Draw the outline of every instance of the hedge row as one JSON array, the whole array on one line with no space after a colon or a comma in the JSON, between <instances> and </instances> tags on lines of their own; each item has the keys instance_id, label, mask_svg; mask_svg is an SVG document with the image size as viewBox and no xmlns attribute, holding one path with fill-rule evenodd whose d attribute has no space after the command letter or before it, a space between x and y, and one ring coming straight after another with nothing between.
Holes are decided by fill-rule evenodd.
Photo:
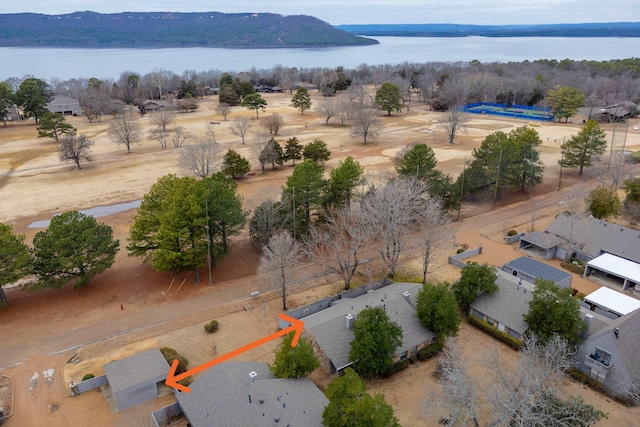
<instances>
[{"instance_id":1,"label":"hedge row","mask_svg":"<svg viewBox=\"0 0 640 427\"><path fill-rule=\"evenodd\" d=\"M513 349L519 351L522 349L523 343L522 341L513 337L508 334L497 329L483 320L476 317L471 314L468 318L470 324L483 331L494 338L504 343Z\"/></svg>"},{"instance_id":2,"label":"hedge row","mask_svg":"<svg viewBox=\"0 0 640 427\"><path fill-rule=\"evenodd\" d=\"M417 353L417 359L421 361L425 361L430 359L438 355L442 351L443 347L443 343L436 341L421 349Z\"/></svg>"},{"instance_id":3,"label":"hedge row","mask_svg":"<svg viewBox=\"0 0 640 427\"><path fill-rule=\"evenodd\" d=\"M581 275L584 273L584 266L576 265L569 262L563 262L559 265L561 265L561 267L573 273Z\"/></svg>"},{"instance_id":4,"label":"hedge row","mask_svg":"<svg viewBox=\"0 0 640 427\"><path fill-rule=\"evenodd\" d=\"M162 354L169 364L172 365L174 360L178 359L178 366L176 370L175 374L178 375L187 371L187 368L189 363L188 359L181 355L175 350L171 348L164 347L159 349Z\"/></svg>"}]
</instances>

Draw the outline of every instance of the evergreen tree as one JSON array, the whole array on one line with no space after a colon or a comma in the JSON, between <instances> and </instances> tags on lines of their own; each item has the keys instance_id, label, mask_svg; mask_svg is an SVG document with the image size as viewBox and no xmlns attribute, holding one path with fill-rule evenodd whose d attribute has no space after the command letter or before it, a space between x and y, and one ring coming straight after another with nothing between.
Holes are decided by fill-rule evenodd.
<instances>
[{"instance_id":1,"label":"evergreen tree","mask_svg":"<svg viewBox=\"0 0 640 427\"><path fill-rule=\"evenodd\" d=\"M0 223L0 305L8 303L5 295L2 286L12 283L28 275L32 269L32 260L27 247L24 243L25 235L15 235L12 231L12 226Z\"/></svg>"},{"instance_id":2,"label":"evergreen tree","mask_svg":"<svg viewBox=\"0 0 640 427\"><path fill-rule=\"evenodd\" d=\"M473 262L468 262L462 270L460 279L452 285L451 289L459 305L466 309L470 306L481 293L492 294L499 289L496 283L497 277L496 272L496 268L486 263L480 264Z\"/></svg>"},{"instance_id":3,"label":"evergreen tree","mask_svg":"<svg viewBox=\"0 0 640 427\"><path fill-rule=\"evenodd\" d=\"M239 178L243 176L249 172L251 168L249 161L233 150L229 149L225 155L223 160L222 171L225 175L234 178Z\"/></svg>"},{"instance_id":4,"label":"evergreen tree","mask_svg":"<svg viewBox=\"0 0 640 427\"><path fill-rule=\"evenodd\" d=\"M54 94L47 83L37 78L28 78L22 81L15 95L15 99L17 104L22 107L25 118L34 117L37 124L40 118L48 111L46 104L53 99Z\"/></svg>"},{"instance_id":5,"label":"evergreen tree","mask_svg":"<svg viewBox=\"0 0 640 427\"><path fill-rule=\"evenodd\" d=\"M310 95L307 89L301 86L296 92L292 99L292 106L294 107L304 115L304 111L310 109L312 104Z\"/></svg>"},{"instance_id":6,"label":"evergreen tree","mask_svg":"<svg viewBox=\"0 0 640 427\"><path fill-rule=\"evenodd\" d=\"M305 160L308 159L312 160L317 163L322 164L330 158L331 152L327 147L327 145L325 141L318 139L314 139L311 143L307 144L303 149L303 156Z\"/></svg>"},{"instance_id":7,"label":"evergreen tree","mask_svg":"<svg viewBox=\"0 0 640 427\"><path fill-rule=\"evenodd\" d=\"M38 232L34 237L33 241L34 271L40 281L31 288L35 290L47 287L59 288L70 281L74 281L74 287L80 287L90 282L94 277L113 265L116 254L119 249L119 241L113 240L111 227L105 224L97 222L94 217L83 214L76 211L71 211L53 217L47 230Z\"/></svg>"},{"instance_id":8,"label":"evergreen tree","mask_svg":"<svg viewBox=\"0 0 640 427\"><path fill-rule=\"evenodd\" d=\"M536 287L532 294L532 299L529 303L529 310L524 319L527 323L530 331L536 334L540 342L544 344L556 334L571 344L575 344L578 340L580 333L584 326L577 298L572 297L571 288L562 289L552 280L546 280L537 278L535 282Z\"/></svg>"},{"instance_id":9,"label":"evergreen tree","mask_svg":"<svg viewBox=\"0 0 640 427\"><path fill-rule=\"evenodd\" d=\"M585 200L588 211L596 218L609 221L618 217L622 209L622 204L615 190L603 187L599 187L594 189Z\"/></svg>"},{"instance_id":10,"label":"evergreen tree","mask_svg":"<svg viewBox=\"0 0 640 427\"><path fill-rule=\"evenodd\" d=\"M344 206L349 210L354 189L364 182L364 170L358 161L349 156L340 162L337 167L331 169L326 204L336 207Z\"/></svg>"},{"instance_id":11,"label":"evergreen tree","mask_svg":"<svg viewBox=\"0 0 640 427\"><path fill-rule=\"evenodd\" d=\"M385 374L393 366L393 358L396 348L401 345L403 336L401 327L390 320L383 307L368 307L359 312L354 323L354 331L355 337L351 344L349 359L354 362L354 366L357 372L366 377Z\"/></svg>"},{"instance_id":12,"label":"evergreen tree","mask_svg":"<svg viewBox=\"0 0 640 427\"><path fill-rule=\"evenodd\" d=\"M255 110L256 114L256 119L260 118L259 117L259 111L266 111L267 102L262 98L260 94L252 93L247 95L242 98L241 105L249 110Z\"/></svg>"},{"instance_id":13,"label":"evergreen tree","mask_svg":"<svg viewBox=\"0 0 640 427\"><path fill-rule=\"evenodd\" d=\"M290 204L286 209L292 209L294 213L293 220L293 232L294 236L298 236L306 234L311 224L312 215L316 213L320 208L326 186L326 183L323 177L323 172L322 167L310 159L306 159L300 164L295 167L293 173L287 180L286 185L283 189L282 200Z\"/></svg>"},{"instance_id":14,"label":"evergreen tree","mask_svg":"<svg viewBox=\"0 0 640 427\"><path fill-rule=\"evenodd\" d=\"M71 124L67 123L65 117L58 113L47 112L42 115L39 126L37 128L38 134L38 138L50 138L55 139L56 142L60 142L60 137L66 134L73 134L77 131Z\"/></svg>"},{"instance_id":15,"label":"evergreen tree","mask_svg":"<svg viewBox=\"0 0 640 427\"><path fill-rule=\"evenodd\" d=\"M284 151L283 160L287 161L291 160L294 167L295 165L295 161L302 159L302 155L303 147L295 136L288 139L285 144Z\"/></svg>"},{"instance_id":16,"label":"evergreen tree","mask_svg":"<svg viewBox=\"0 0 640 427\"><path fill-rule=\"evenodd\" d=\"M607 145L605 133L600 127L596 120L590 119L583 126L576 136L575 134L561 146L562 152L562 158L559 162L560 166L571 168L579 168L579 175L582 175L584 166L590 166L591 162L592 156L602 154L606 151Z\"/></svg>"},{"instance_id":17,"label":"evergreen tree","mask_svg":"<svg viewBox=\"0 0 640 427\"><path fill-rule=\"evenodd\" d=\"M329 402L323 413L323 425L329 427L400 427L398 420L395 416L393 409L385 400L383 394L369 395L366 391L366 385L351 368L346 368L343 376L338 376L329 384L325 393Z\"/></svg>"},{"instance_id":18,"label":"evergreen tree","mask_svg":"<svg viewBox=\"0 0 640 427\"><path fill-rule=\"evenodd\" d=\"M460 321L456 299L447 282L435 284L426 283L418 293L416 306L418 317L422 325L434 332L439 339L449 336L456 336L459 327Z\"/></svg>"},{"instance_id":19,"label":"evergreen tree","mask_svg":"<svg viewBox=\"0 0 640 427\"><path fill-rule=\"evenodd\" d=\"M300 337L299 341L294 348L291 344L295 333L291 333L285 336L279 348L276 353L274 362L270 369L277 378L298 378L305 377L315 370L319 366L319 362L314 352L313 347L304 337Z\"/></svg>"},{"instance_id":20,"label":"evergreen tree","mask_svg":"<svg viewBox=\"0 0 640 427\"><path fill-rule=\"evenodd\" d=\"M390 117L392 111L399 111L402 107L402 97L398 86L389 82L384 82L381 86L376 92L375 99L376 104L383 110L387 112Z\"/></svg>"},{"instance_id":21,"label":"evergreen tree","mask_svg":"<svg viewBox=\"0 0 640 427\"><path fill-rule=\"evenodd\" d=\"M574 87L557 85L554 88L549 90L546 98L547 102L551 107L551 111L555 118L559 120L563 118L568 122L568 118L576 114L579 108L583 106L585 98L585 94L580 90Z\"/></svg>"}]
</instances>

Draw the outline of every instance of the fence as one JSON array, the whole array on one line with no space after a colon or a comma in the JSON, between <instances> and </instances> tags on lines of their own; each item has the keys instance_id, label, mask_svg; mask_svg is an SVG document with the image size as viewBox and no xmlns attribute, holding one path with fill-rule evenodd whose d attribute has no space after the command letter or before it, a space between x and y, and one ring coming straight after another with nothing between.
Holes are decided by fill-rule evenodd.
<instances>
[{"instance_id":1,"label":"fence","mask_svg":"<svg viewBox=\"0 0 640 427\"><path fill-rule=\"evenodd\" d=\"M467 113L478 114L487 114L515 118L543 121L553 121L554 117L551 113L549 108L542 108L519 105L513 105L509 108L506 104L488 103L479 102L465 105L462 110Z\"/></svg>"},{"instance_id":2,"label":"fence","mask_svg":"<svg viewBox=\"0 0 640 427\"><path fill-rule=\"evenodd\" d=\"M301 319L323 310L331 306L336 301L343 298L354 298L364 294L371 290L379 289L394 282L386 278L383 278L377 281L343 292L339 295L331 296L316 302L290 311L285 314L296 319ZM289 326L289 323L280 319L279 324L280 329L283 329Z\"/></svg>"},{"instance_id":3,"label":"fence","mask_svg":"<svg viewBox=\"0 0 640 427\"><path fill-rule=\"evenodd\" d=\"M78 383L71 382L70 386L72 394L72 397L94 389L102 386L108 384L108 381L106 375L102 375L97 377L91 378Z\"/></svg>"},{"instance_id":4,"label":"fence","mask_svg":"<svg viewBox=\"0 0 640 427\"><path fill-rule=\"evenodd\" d=\"M155 427L165 427L169 425L172 418L184 413L177 401L169 405L152 412L151 414Z\"/></svg>"},{"instance_id":5,"label":"fence","mask_svg":"<svg viewBox=\"0 0 640 427\"><path fill-rule=\"evenodd\" d=\"M512 236L506 236L505 240L507 244L511 244L520 240L520 238L526 234L527 233L522 232Z\"/></svg>"},{"instance_id":6,"label":"fence","mask_svg":"<svg viewBox=\"0 0 640 427\"><path fill-rule=\"evenodd\" d=\"M455 255L448 257L448 263L455 266L459 268L463 268L466 266L466 262L462 261L465 259L482 253L482 246L465 251Z\"/></svg>"}]
</instances>

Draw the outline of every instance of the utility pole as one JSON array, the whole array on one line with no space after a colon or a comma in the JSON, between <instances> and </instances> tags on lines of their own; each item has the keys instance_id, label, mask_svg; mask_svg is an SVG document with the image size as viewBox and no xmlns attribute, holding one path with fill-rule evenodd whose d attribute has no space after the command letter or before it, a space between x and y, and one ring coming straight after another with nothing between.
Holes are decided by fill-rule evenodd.
<instances>
[{"instance_id":1,"label":"utility pole","mask_svg":"<svg viewBox=\"0 0 640 427\"><path fill-rule=\"evenodd\" d=\"M207 255L208 269L209 281L209 285L212 286L212 282L211 259L211 253L210 234L209 219L208 206L208 202L209 201L205 200L206 214L206 218L207 224L206 222L207 240Z\"/></svg>"},{"instance_id":2,"label":"utility pole","mask_svg":"<svg viewBox=\"0 0 640 427\"><path fill-rule=\"evenodd\" d=\"M501 166L502 150L501 149L499 157L499 161L497 171L496 184L494 197L493 206L495 209L495 205L497 201L499 185L500 172L501 168Z\"/></svg>"},{"instance_id":3,"label":"utility pole","mask_svg":"<svg viewBox=\"0 0 640 427\"><path fill-rule=\"evenodd\" d=\"M295 187L292 187L292 194L293 214L293 238L295 241L296 237L296 221L295 202Z\"/></svg>"},{"instance_id":4,"label":"utility pole","mask_svg":"<svg viewBox=\"0 0 640 427\"><path fill-rule=\"evenodd\" d=\"M464 182L466 167L466 158L465 156L463 163L463 170L461 180L461 186L460 197L456 221L459 221L460 217L461 209L461 205L464 192Z\"/></svg>"},{"instance_id":5,"label":"utility pole","mask_svg":"<svg viewBox=\"0 0 640 427\"><path fill-rule=\"evenodd\" d=\"M610 155L607 169L608 171L611 165L612 159L613 144L614 145L615 130L616 122L614 121L612 136L611 143L610 151Z\"/></svg>"}]
</instances>

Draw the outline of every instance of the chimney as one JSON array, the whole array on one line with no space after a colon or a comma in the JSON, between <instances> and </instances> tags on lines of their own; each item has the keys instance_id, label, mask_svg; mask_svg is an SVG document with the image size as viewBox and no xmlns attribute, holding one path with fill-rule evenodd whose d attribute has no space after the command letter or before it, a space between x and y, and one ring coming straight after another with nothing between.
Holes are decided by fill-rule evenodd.
<instances>
[{"instance_id":1,"label":"chimney","mask_svg":"<svg viewBox=\"0 0 640 427\"><path fill-rule=\"evenodd\" d=\"M620 328L616 327L614 329L614 334L616 338L619 338L619 329Z\"/></svg>"},{"instance_id":2,"label":"chimney","mask_svg":"<svg viewBox=\"0 0 640 427\"><path fill-rule=\"evenodd\" d=\"M579 336L583 339L589 338L588 337L590 333L591 326L591 322L594 316L590 314L585 314L583 318L585 325Z\"/></svg>"},{"instance_id":3,"label":"chimney","mask_svg":"<svg viewBox=\"0 0 640 427\"><path fill-rule=\"evenodd\" d=\"M253 371L252 370L249 374L249 375L251 382L255 381L255 379L256 379L258 375L257 372Z\"/></svg>"},{"instance_id":4,"label":"chimney","mask_svg":"<svg viewBox=\"0 0 640 427\"><path fill-rule=\"evenodd\" d=\"M352 330L353 328L354 322L354 318L352 314L347 314L345 320L345 326L347 330Z\"/></svg>"},{"instance_id":5,"label":"chimney","mask_svg":"<svg viewBox=\"0 0 640 427\"><path fill-rule=\"evenodd\" d=\"M409 303L411 303L410 294L408 291L404 291L402 295L403 295L404 299Z\"/></svg>"}]
</instances>

